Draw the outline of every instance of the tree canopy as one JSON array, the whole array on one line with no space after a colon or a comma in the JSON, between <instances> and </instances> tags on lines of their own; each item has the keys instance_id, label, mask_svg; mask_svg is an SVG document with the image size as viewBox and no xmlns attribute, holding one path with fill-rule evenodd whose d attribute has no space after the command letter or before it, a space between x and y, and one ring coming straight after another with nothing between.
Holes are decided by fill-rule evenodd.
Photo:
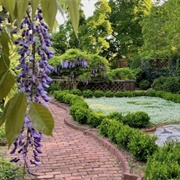
<instances>
[{"instance_id":1,"label":"tree canopy","mask_svg":"<svg viewBox=\"0 0 180 180\"><path fill-rule=\"evenodd\" d=\"M95 8L94 15L86 19L83 11L80 8L80 18L78 32L78 39L76 38L69 19L62 25L60 25L59 30L59 32L55 33L53 36L53 47L54 47L57 54L59 54L64 53L66 49L73 48L78 48L89 53L95 53L99 54L103 53L103 51L109 48L109 44L107 40L107 38L112 32L111 25L109 21L109 14L111 13L111 9L108 4L109 3L105 0L98 0L95 4Z\"/></svg>"},{"instance_id":2,"label":"tree canopy","mask_svg":"<svg viewBox=\"0 0 180 180\"><path fill-rule=\"evenodd\" d=\"M126 0L110 0L109 2L110 8L111 6L112 11L110 15L110 21L112 26L113 32L112 36L109 41L111 46L110 51L116 55L117 59L121 58L124 56L127 58L133 54L137 54L140 50L143 44L142 32L142 28L141 21L143 20L144 16L148 14L150 10L152 5L152 1L150 0L130 0L132 1Z\"/></svg>"},{"instance_id":3,"label":"tree canopy","mask_svg":"<svg viewBox=\"0 0 180 180\"><path fill-rule=\"evenodd\" d=\"M157 57L170 57L176 55L174 54L179 54L180 46L180 30L179 32L180 26L180 2L177 0L169 0L165 2L160 6L154 6L151 10L150 14L145 17L142 24L143 28L143 34L144 44L143 48L144 56Z\"/></svg>"}]
</instances>

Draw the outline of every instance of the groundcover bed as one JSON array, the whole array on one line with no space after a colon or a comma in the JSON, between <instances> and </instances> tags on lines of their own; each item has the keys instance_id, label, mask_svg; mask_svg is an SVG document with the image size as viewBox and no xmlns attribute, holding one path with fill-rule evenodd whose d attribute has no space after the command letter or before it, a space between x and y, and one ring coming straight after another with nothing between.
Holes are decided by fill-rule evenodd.
<instances>
[{"instance_id":1,"label":"groundcover bed","mask_svg":"<svg viewBox=\"0 0 180 180\"><path fill-rule=\"evenodd\" d=\"M159 124L171 122L180 122L180 104L165 100L161 98L156 97L152 97L142 96L140 97L128 97L114 98L116 97L110 98L103 97L101 98L92 98L84 99L89 105L92 110L95 111L101 111L106 114L108 114L111 112L120 112L124 115L125 115L130 112L144 111L145 112L150 116L150 121L154 124Z\"/></svg>"}]
</instances>

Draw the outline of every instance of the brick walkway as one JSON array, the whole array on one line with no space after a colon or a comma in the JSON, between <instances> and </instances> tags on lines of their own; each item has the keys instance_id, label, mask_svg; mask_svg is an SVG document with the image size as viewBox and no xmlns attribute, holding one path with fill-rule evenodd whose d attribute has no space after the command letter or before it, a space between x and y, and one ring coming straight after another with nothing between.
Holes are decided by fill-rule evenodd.
<instances>
[{"instance_id":1,"label":"brick walkway","mask_svg":"<svg viewBox=\"0 0 180 180\"><path fill-rule=\"evenodd\" d=\"M58 107L54 104L50 104L50 108L55 120L55 128L53 132L53 137L44 137L43 144L41 159L42 163L40 167L33 171L38 174L38 179L44 180L42 179L71 180L121 180L122 178L123 170L118 161L116 157L112 154L103 146L91 137L83 134L83 132L73 129L64 123L64 119L70 118L70 117L65 109Z\"/></svg>"}]
</instances>

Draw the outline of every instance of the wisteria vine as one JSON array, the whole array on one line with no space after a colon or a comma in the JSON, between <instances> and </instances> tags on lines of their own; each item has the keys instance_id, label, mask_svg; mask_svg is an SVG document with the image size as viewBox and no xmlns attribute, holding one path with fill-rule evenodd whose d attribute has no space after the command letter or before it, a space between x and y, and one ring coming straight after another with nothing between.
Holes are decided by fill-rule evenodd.
<instances>
[{"instance_id":1,"label":"wisteria vine","mask_svg":"<svg viewBox=\"0 0 180 180\"><path fill-rule=\"evenodd\" d=\"M29 5L27 12L26 10L26 15L22 21L19 29L18 29L16 21L14 25L17 27L13 30L13 34L20 30L21 35L14 43L20 47L18 54L20 55L19 62L17 69L20 70L17 80L19 91L25 93L27 97L28 103L31 101L39 103L47 107L46 103L50 100L45 89L49 87L49 83L53 80L48 76L53 69L53 67L48 64L48 60L53 57L53 53L50 49L51 43L50 39L51 37L48 31L48 27L43 20L42 12L40 8L37 8L37 12L34 17L31 17L31 9ZM42 153L41 149L42 145L41 140L43 135L34 128L32 123L26 114L24 118L24 124L21 132L14 143L14 147L10 153L13 154L17 152L23 156L24 166L30 174L29 163L37 166L40 164L40 160L37 156ZM30 148L33 152L33 155L29 160L27 155ZM21 159L17 157L10 160L13 162L17 162Z\"/></svg>"}]
</instances>

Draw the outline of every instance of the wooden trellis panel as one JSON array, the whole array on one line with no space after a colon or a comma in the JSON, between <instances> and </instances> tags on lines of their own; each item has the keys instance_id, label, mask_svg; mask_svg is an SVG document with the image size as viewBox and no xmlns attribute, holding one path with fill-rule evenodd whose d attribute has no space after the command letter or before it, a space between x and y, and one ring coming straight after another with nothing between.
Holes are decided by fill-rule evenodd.
<instances>
[{"instance_id":1,"label":"wooden trellis panel","mask_svg":"<svg viewBox=\"0 0 180 180\"><path fill-rule=\"evenodd\" d=\"M156 58L155 63L156 68L161 68L169 66L169 62L168 59L157 59Z\"/></svg>"},{"instance_id":2,"label":"wooden trellis panel","mask_svg":"<svg viewBox=\"0 0 180 180\"><path fill-rule=\"evenodd\" d=\"M104 91L104 92L109 90L113 92L122 91L126 91L124 90L130 91L134 91L135 89L135 81L131 80L133 81L122 81L106 82L92 82L88 84L79 83L78 88L78 89L82 90L86 90L88 89L93 91L97 90L101 90Z\"/></svg>"}]
</instances>

